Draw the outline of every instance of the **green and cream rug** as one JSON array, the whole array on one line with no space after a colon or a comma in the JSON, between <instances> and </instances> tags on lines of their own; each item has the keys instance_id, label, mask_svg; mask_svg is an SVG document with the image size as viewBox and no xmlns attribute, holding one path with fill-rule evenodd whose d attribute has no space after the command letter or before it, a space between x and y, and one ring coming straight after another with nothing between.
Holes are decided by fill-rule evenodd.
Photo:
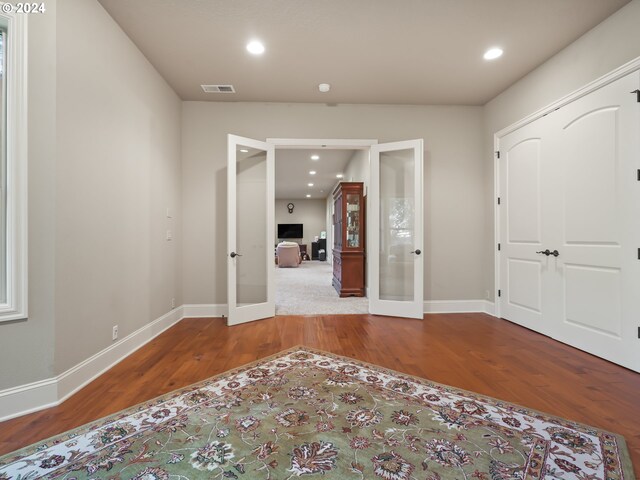
<instances>
[{"instance_id":1,"label":"green and cream rug","mask_svg":"<svg viewBox=\"0 0 640 480\"><path fill-rule=\"evenodd\" d=\"M300 477L332 479L439 480L573 479L592 480L634 479L625 441L617 435L503 402L328 353L298 347L79 428L0 458L0 479L62 478L67 479L290 479Z\"/></svg>"}]
</instances>

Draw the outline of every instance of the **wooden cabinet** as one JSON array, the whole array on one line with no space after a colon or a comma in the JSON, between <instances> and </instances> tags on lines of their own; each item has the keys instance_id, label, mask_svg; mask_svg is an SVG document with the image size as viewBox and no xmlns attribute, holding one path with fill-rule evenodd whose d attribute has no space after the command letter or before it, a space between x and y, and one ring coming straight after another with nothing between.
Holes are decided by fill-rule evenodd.
<instances>
[{"instance_id":1,"label":"wooden cabinet","mask_svg":"<svg viewBox=\"0 0 640 480\"><path fill-rule=\"evenodd\" d=\"M364 209L363 182L341 182L333 192L334 206L333 223L334 229L333 262L333 285L340 297L355 296L364 296L365 292L364 237L365 228L364 223Z\"/></svg>"}]
</instances>

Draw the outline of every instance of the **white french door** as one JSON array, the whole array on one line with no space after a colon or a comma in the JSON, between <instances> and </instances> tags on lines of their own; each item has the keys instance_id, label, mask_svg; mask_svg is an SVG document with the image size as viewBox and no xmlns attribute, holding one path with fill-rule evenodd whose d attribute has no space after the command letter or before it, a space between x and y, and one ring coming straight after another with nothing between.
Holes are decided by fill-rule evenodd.
<instances>
[{"instance_id":1,"label":"white french door","mask_svg":"<svg viewBox=\"0 0 640 480\"><path fill-rule=\"evenodd\" d=\"M640 190L637 176L640 169L640 105L630 92L640 87L640 73L636 71L564 106L500 139L499 188L501 203L499 207L500 231L500 313L502 317L634 370L640 371L640 342L636 334L640 315L640 264L637 253L640 242Z\"/></svg>"},{"instance_id":2,"label":"white french door","mask_svg":"<svg viewBox=\"0 0 640 480\"><path fill-rule=\"evenodd\" d=\"M269 317L275 316L274 270L274 145L264 142L228 134L228 189L227 212L228 304L228 326Z\"/></svg>"},{"instance_id":3,"label":"white french door","mask_svg":"<svg viewBox=\"0 0 640 480\"><path fill-rule=\"evenodd\" d=\"M422 319L424 310L423 221L423 139L371 145L370 212L367 216L369 227L367 255L369 268L369 312L374 314Z\"/></svg>"}]
</instances>

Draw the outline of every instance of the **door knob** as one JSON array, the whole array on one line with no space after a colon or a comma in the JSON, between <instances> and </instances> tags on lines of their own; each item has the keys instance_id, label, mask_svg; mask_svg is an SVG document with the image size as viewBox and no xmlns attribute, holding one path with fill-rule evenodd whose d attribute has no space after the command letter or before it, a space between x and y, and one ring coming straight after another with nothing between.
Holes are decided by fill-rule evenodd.
<instances>
[{"instance_id":1,"label":"door knob","mask_svg":"<svg viewBox=\"0 0 640 480\"><path fill-rule=\"evenodd\" d=\"M421 254L421 250L419 249L414 250L416 251L412 251L409 253L416 253L414 254L419 255Z\"/></svg>"},{"instance_id":2,"label":"door knob","mask_svg":"<svg viewBox=\"0 0 640 480\"><path fill-rule=\"evenodd\" d=\"M558 251L558 250L551 251L548 249L547 249L543 251L538 251L535 253L539 254L543 254L547 256L554 255L552 256L557 257L560 255Z\"/></svg>"},{"instance_id":3,"label":"door knob","mask_svg":"<svg viewBox=\"0 0 640 480\"><path fill-rule=\"evenodd\" d=\"M231 258L235 258L236 256L240 257L238 256L242 256L242 255L235 252L231 252L230 255Z\"/></svg>"}]
</instances>

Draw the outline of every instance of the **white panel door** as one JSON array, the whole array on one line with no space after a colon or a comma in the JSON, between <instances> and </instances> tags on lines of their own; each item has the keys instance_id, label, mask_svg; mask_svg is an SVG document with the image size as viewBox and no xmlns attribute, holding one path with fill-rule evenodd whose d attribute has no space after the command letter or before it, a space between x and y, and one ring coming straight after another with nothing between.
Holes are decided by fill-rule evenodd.
<instances>
[{"instance_id":1,"label":"white panel door","mask_svg":"<svg viewBox=\"0 0 640 480\"><path fill-rule=\"evenodd\" d=\"M499 254L501 296L499 300L501 316L566 343L640 372L640 342L637 331L640 314L640 188L640 105L630 92L640 87L640 72L634 72L579 99L501 138L498 167L500 204L499 213L501 250Z\"/></svg>"},{"instance_id":2,"label":"white panel door","mask_svg":"<svg viewBox=\"0 0 640 480\"><path fill-rule=\"evenodd\" d=\"M423 139L384 144L372 145L371 150L371 176L370 189L371 209L367 219L369 223L368 249L369 279L369 312L374 314L423 319L424 312L423 273Z\"/></svg>"},{"instance_id":3,"label":"white panel door","mask_svg":"<svg viewBox=\"0 0 640 480\"><path fill-rule=\"evenodd\" d=\"M264 318L275 316L274 275L274 149L272 144L228 134L228 177L227 246L228 270L228 326Z\"/></svg>"},{"instance_id":4,"label":"white panel door","mask_svg":"<svg viewBox=\"0 0 640 480\"><path fill-rule=\"evenodd\" d=\"M638 164L640 157L640 107L631 91L640 87L640 73L635 72L567 105L549 117L558 136L556 174L560 179L555 213L560 217L561 228L553 232L555 236L550 248L559 250L557 266L560 282L557 286L558 325L555 331L558 339L584 350L635 370L640 370L640 343L638 339L640 282L638 251L640 244L638 207Z\"/></svg>"},{"instance_id":5,"label":"white panel door","mask_svg":"<svg viewBox=\"0 0 640 480\"><path fill-rule=\"evenodd\" d=\"M502 138L500 142L499 177L499 193L500 199L499 214L500 236L500 312L501 316L533 330L546 332L548 328L543 313L543 302L547 294L543 278L550 268L550 257L539 252L545 250L545 229L543 212L548 206L543 184L548 168L544 163L544 157L548 148L549 136L545 125L540 122L534 122Z\"/></svg>"}]
</instances>

